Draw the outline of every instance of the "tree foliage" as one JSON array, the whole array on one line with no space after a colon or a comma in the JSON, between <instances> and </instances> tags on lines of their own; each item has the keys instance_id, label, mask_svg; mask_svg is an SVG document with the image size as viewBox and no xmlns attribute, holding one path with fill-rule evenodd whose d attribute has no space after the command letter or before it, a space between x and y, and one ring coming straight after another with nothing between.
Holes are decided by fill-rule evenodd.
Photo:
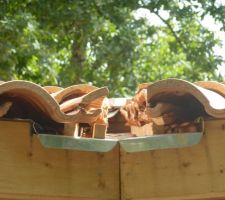
<instances>
[{"instance_id":1,"label":"tree foliage","mask_svg":"<svg viewBox=\"0 0 225 200\"><path fill-rule=\"evenodd\" d=\"M186 79L191 81L212 79L217 80L223 79L217 72L217 67L224 62L222 58L214 53L214 48L221 43L216 37L214 32L210 31L202 25L201 20L208 14L221 24L221 30L225 32L225 7L214 0L173 0L169 1L159 0L152 1L148 0L113 0L105 1L101 0L85 1L79 0L75 1L71 0L0 0L0 78L4 80L17 79L23 79L30 80L43 85L51 84L64 86L81 83L89 83L99 86L105 85L109 87L112 96L127 95L132 95L137 85L142 82L148 82L171 77ZM135 13L141 8L149 11L160 19L163 25L151 24L151 18L137 17ZM168 17L162 16L163 11L167 13Z\"/></svg>"}]
</instances>

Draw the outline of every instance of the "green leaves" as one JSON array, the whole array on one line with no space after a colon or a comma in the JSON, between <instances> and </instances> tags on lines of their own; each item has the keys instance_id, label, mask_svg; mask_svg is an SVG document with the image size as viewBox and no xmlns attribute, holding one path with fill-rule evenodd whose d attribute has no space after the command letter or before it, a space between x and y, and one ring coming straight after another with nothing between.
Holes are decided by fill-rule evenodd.
<instances>
[{"instance_id":1,"label":"green leaves","mask_svg":"<svg viewBox=\"0 0 225 200\"><path fill-rule=\"evenodd\" d=\"M14 1L0 1L0 78L4 80L15 79L23 79L30 80L43 85L51 84L65 86L81 83L89 83L99 86L105 85L109 87L112 96L120 96L133 95L138 84L144 82L150 82L171 77L187 79L191 81L213 79L222 80L217 71L217 67L223 63L223 59L214 53L214 47L221 43L214 34L201 25L201 18L209 14L224 25L224 17L223 6L214 5L212 0L202 1L198 0L186 1L177 0L169 1L158 0L154 1L139 1L135 0L127 1L103 1L99 0L89 1L72 1L68 0L58 1L22 1L16 0ZM151 25L151 19L137 18L134 13L139 8L146 8L154 15L159 18L164 25ZM167 13L169 17L165 17L163 13Z\"/></svg>"}]
</instances>

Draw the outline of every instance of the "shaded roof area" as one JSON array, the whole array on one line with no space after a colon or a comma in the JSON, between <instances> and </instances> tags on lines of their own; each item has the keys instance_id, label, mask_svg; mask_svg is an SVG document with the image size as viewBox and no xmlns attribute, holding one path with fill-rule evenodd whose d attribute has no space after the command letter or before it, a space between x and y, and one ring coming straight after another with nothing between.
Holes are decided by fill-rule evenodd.
<instances>
[{"instance_id":1,"label":"shaded roof area","mask_svg":"<svg viewBox=\"0 0 225 200\"><path fill-rule=\"evenodd\" d=\"M49 129L57 127L61 130L64 123L87 123L91 124L97 122L106 123L105 118L106 118L104 110L105 98L108 94L108 89L105 87L99 88L89 85L84 84L71 86L66 88L51 86L42 87L34 83L26 81L9 81L9 82L0 82L0 117L15 119L30 119L42 125L47 125Z\"/></svg>"},{"instance_id":2,"label":"shaded roof area","mask_svg":"<svg viewBox=\"0 0 225 200\"><path fill-rule=\"evenodd\" d=\"M48 86L42 87L34 83L26 81L10 81L8 82L0 82L0 117L10 119L29 119L34 121L51 131L62 132L65 123L85 123L89 124L98 123L107 124L108 118L110 116L108 108L113 106L119 103L114 100L108 102L107 96L109 92L106 87L99 88L85 84L75 85L65 88L54 86ZM187 119L183 120L192 120L199 116L204 116L216 118L225 118L225 84L212 81L202 81L194 83L177 79L168 79L151 83L141 84L138 88L137 92L133 99L137 99L140 104L138 106L141 111L142 101L144 106L143 112L136 114L145 119L147 124L150 117L157 117L161 115L158 110L162 111L160 106L165 105L175 105L179 108L181 112L185 114ZM125 106L129 106L131 111L135 108L135 104L129 105L129 102ZM126 103L123 99L122 105ZM131 121L130 117L127 121ZM148 111L151 114L148 116ZM125 124L124 119L121 119Z\"/></svg>"},{"instance_id":3,"label":"shaded roof area","mask_svg":"<svg viewBox=\"0 0 225 200\"><path fill-rule=\"evenodd\" d=\"M202 81L194 83L182 80L176 79L168 79L166 80L158 81L146 87L147 91L147 97L148 101L155 101L159 100L164 101L176 101L183 97L192 97L196 99L204 108L207 114L213 117L218 118L225 118L225 86L223 83L219 83L214 81Z\"/></svg>"}]
</instances>

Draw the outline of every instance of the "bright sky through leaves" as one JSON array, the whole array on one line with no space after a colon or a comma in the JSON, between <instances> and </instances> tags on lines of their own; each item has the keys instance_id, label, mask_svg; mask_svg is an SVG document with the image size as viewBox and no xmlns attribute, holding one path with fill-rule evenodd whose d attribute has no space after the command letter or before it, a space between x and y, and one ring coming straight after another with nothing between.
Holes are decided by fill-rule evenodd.
<instances>
[{"instance_id":1,"label":"bright sky through leaves","mask_svg":"<svg viewBox=\"0 0 225 200\"><path fill-rule=\"evenodd\" d=\"M222 25L214 20L214 18L207 14L201 22L201 24L209 30L215 33L215 36L222 41L222 42L221 46L217 45L214 49L215 54L223 57L224 60L225 58L225 32L224 32L220 30L222 26ZM166 26L166 25L158 16L153 13L151 13L148 9L142 8L141 8L134 12L134 15L136 19L145 18L147 19L150 25L159 26ZM218 67L218 71L221 75L225 77L225 64L222 65ZM165 19L167 20L169 16L169 13L163 10L161 11L159 11L161 16ZM218 5L225 5L225 1L223 0L218 0L216 1Z\"/></svg>"}]
</instances>

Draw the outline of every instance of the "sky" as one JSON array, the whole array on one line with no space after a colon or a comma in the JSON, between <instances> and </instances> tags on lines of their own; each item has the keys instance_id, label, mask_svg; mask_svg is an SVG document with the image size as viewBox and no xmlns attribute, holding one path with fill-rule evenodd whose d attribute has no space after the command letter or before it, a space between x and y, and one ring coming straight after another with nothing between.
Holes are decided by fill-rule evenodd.
<instances>
[{"instance_id":1,"label":"sky","mask_svg":"<svg viewBox=\"0 0 225 200\"><path fill-rule=\"evenodd\" d=\"M213 18L210 16L206 16L202 22L202 25L205 26L209 30L214 32L216 36L217 37L221 40L222 44L222 46L221 47L217 46L214 49L214 50L216 54L222 56L224 60L225 58L225 32L220 31L220 28L221 26L215 22ZM219 73L221 73L225 78L225 65L223 65L218 67L219 69Z\"/></svg>"},{"instance_id":2,"label":"sky","mask_svg":"<svg viewBox=\"0 0 225 200\"><path fill-rule=\"evenodd\" d=\"M220 31L220 29L221 25L215 22L215 20L209 15L207 15L201 22L203 26L207 28L209 30L214 32L216 37L221 40L222 46L216 46L214 49L215 54L218 55L222 56L225 61L225 32ZM141 8L136 11L135 16L136 18L140 18L143 17L147 19L149 23L149 24L154 25L161 26L165 26L165 25L160 19L160 18L153 13L146 9ZM218 73L220 73L224 78L225 76L225 64L221 65L223 66L218 66ZM160 11L160 15L165 19L166 19L169 17L169 13L165 11ZM216 0L216 3L219 5L224 5L225 7L225 0Z\"/></svg>"}]
</instances>

